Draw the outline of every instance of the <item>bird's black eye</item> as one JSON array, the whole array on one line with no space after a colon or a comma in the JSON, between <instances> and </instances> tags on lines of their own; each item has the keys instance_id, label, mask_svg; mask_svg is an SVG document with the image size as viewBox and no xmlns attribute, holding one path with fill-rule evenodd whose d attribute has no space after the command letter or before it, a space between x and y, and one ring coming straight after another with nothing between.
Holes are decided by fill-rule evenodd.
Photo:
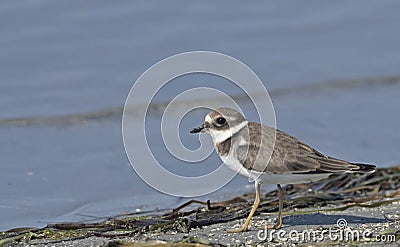
<instances>
[{"instance_id":1,"label":"bird's black eye","mask_svg":"<svg viewBox=\"0 0 400 247\"><path fill-rule=\"evenodd\" d=\"M226 123L226 119L222 117L220 117L216 119L216 123L219 125L222 125Z\"/></svg>"}]
</instances>

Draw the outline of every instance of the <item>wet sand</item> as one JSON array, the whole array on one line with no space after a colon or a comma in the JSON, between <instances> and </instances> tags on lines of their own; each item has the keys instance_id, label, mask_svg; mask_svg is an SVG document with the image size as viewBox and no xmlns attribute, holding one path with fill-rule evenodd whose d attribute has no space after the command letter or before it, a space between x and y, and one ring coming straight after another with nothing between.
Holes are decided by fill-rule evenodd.
<instances>
[{"instance_id":1,"label":"wet sand","mask_svg":"<svg viewBox=\"0 0 400 247\"><path fill-rule=\"evenodd\" d=\"M277 217L278 203L276 190L261 194L262 201L251 222L249 231L241 233L228 233L225 229L236 228L243 224L251 208L254 197L254 193L244 194L226 201L212 202L190 201L172 210L148 213L133 213L116 216L100 222L78 222L53 224L43 228L34 228L16 229L6 232L0 232L0 246L122 246L203 246L244 246L331 245L385 245L398 246L400 242L400 166L377 169L375 173L361 174L346 174L334 175L324 180L312 184L290 185L283 187L285 193L283 226L280 230L265 229L265 225L273 225Z\"/></svg>"},{"instance_id":2,"label":"wet sand","mask_svg":"<svg viewBox=\"0 0 400 247\"><path fill-rule=\"evenodd\" d=\"M177 246L199 246L203 245L220 246L263 246L267 245L274 246L302 245L306 246L313 245L350 245L373 246L379 245L396 246L400 245L400 200L390 204L372 208L355 207L339 212L323 212L329 207L319 208L310 208L306 211L315 210L320 212L286 216L283 219L284 226L279 230L265 232L257 228L273 223L276 218L276 213L262 213L253 218L249 231L241 233L227 233L226 229L238 227L245 221L241 219L192 229L187 233L178 232L173 230L165 232L153 232L145 233L131 237L124 237L110 238L93 236L82 239L54 242L48 240L31 240L28 244L38 246L101 246L105 245L112 246L125 245L130 246L130 244L144 246L165 246L173 244ZM343 218L348 225L340 229L337 224L338 220L343 223ZM24 241L15 246L28 246Z\"/></svg>"}]
</instances>

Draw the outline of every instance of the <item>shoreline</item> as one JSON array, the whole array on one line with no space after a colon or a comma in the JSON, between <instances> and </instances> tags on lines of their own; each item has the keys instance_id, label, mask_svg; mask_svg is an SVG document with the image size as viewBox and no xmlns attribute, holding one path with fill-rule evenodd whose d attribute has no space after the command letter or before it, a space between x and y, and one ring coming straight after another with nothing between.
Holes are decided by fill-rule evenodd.
<instances>
[{"instance_id":1,"label":"shoreline","mask_svg":"<svg viewBox=\"0 0 400 247\"><path fill-rule=\"evenodd\" d=\"M258 230L264 226L273 224L277 217L277 190L262 194L262 202L251 222L249 231L241 233L227 233L226 229L238 227L243 223L251 207L254 197L253 193L245 194L227 201L215 202L190 201L171 211L167 211L162 214L129 215L119 216L97 223L74 223L54 224L38 229L16 229L0 233L0 246L88 246L228 246L244 245L248 246L267 245L277 246L296 245L378 245L382 244L396 246L400 245L400 166L387 168L382 168L371 174L345 174L337 175L313 184L289 185L284 187L285 193L283 227L278 230Z\"/></svg>"}]
</instances>

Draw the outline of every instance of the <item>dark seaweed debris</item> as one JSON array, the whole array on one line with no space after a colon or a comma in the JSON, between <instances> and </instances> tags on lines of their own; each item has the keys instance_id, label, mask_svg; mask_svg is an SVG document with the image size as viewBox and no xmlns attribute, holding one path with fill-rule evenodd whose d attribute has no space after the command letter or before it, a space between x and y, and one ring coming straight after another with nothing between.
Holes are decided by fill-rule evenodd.
<instances>
[{"instance_id":1,"label":"dark seaweed debris","mask_svg":"<svg viewBox=\"0 0 400 247\"><path fill-rule=\"evenodd\" d=\"M191 229L224 222L246 217L251 209L254 194L247 194L226 201L216 202L191 200L172 210L165 210L163 214L153 212L143 215L137 213L117 216L97 223L70 223L50 224L41 229L31 228L19 228L0 233L0 245L22 242L29 243L33 240L38 239L45 240L49 244L87 238L93 236L109 238L124 237L132 237L138 240L143 233L152 232L187 232ZM400 166L382 169L378 169L375 173L365 174L344 174L332 176L319 182L311 184L289 185L284 187L285 195L284 211L286 215L308 213L314 213L318 211L341 211L351 207L375 207L391 203L395 201L400 201ZM276 212L278 208L277 190L262 195L262 201L256 214L263 212ZM185 246L196 246L207 245L207 243L191 240L190 244L186 242ZM325 205L329 208L323 210L303 211L302 208L319 208ZM400 220L387 218L387 220ZM115 241L110 243L117 244Z\"/></svg>"}]
</instances>

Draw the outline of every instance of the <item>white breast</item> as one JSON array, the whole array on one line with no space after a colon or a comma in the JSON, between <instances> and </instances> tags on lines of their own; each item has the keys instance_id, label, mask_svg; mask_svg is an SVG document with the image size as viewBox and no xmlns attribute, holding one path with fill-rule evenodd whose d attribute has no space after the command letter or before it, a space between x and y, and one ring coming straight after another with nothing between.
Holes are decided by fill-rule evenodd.
<instances>
[{"instance_id":1,"label":"white breast","mask_svg":"<svg viewBox=\"0 0 400 247\"><path fill-rule=\"evenodd\" d=\"M249 170L242 166L242 165L236 157L230 153L229 155L224 156L220 156L222 160L229 168L238 173L244 176L249 178L250 181L254 181L258 178L259 174L255 174L255 173Z\"/></svg>"}]
</instances>

